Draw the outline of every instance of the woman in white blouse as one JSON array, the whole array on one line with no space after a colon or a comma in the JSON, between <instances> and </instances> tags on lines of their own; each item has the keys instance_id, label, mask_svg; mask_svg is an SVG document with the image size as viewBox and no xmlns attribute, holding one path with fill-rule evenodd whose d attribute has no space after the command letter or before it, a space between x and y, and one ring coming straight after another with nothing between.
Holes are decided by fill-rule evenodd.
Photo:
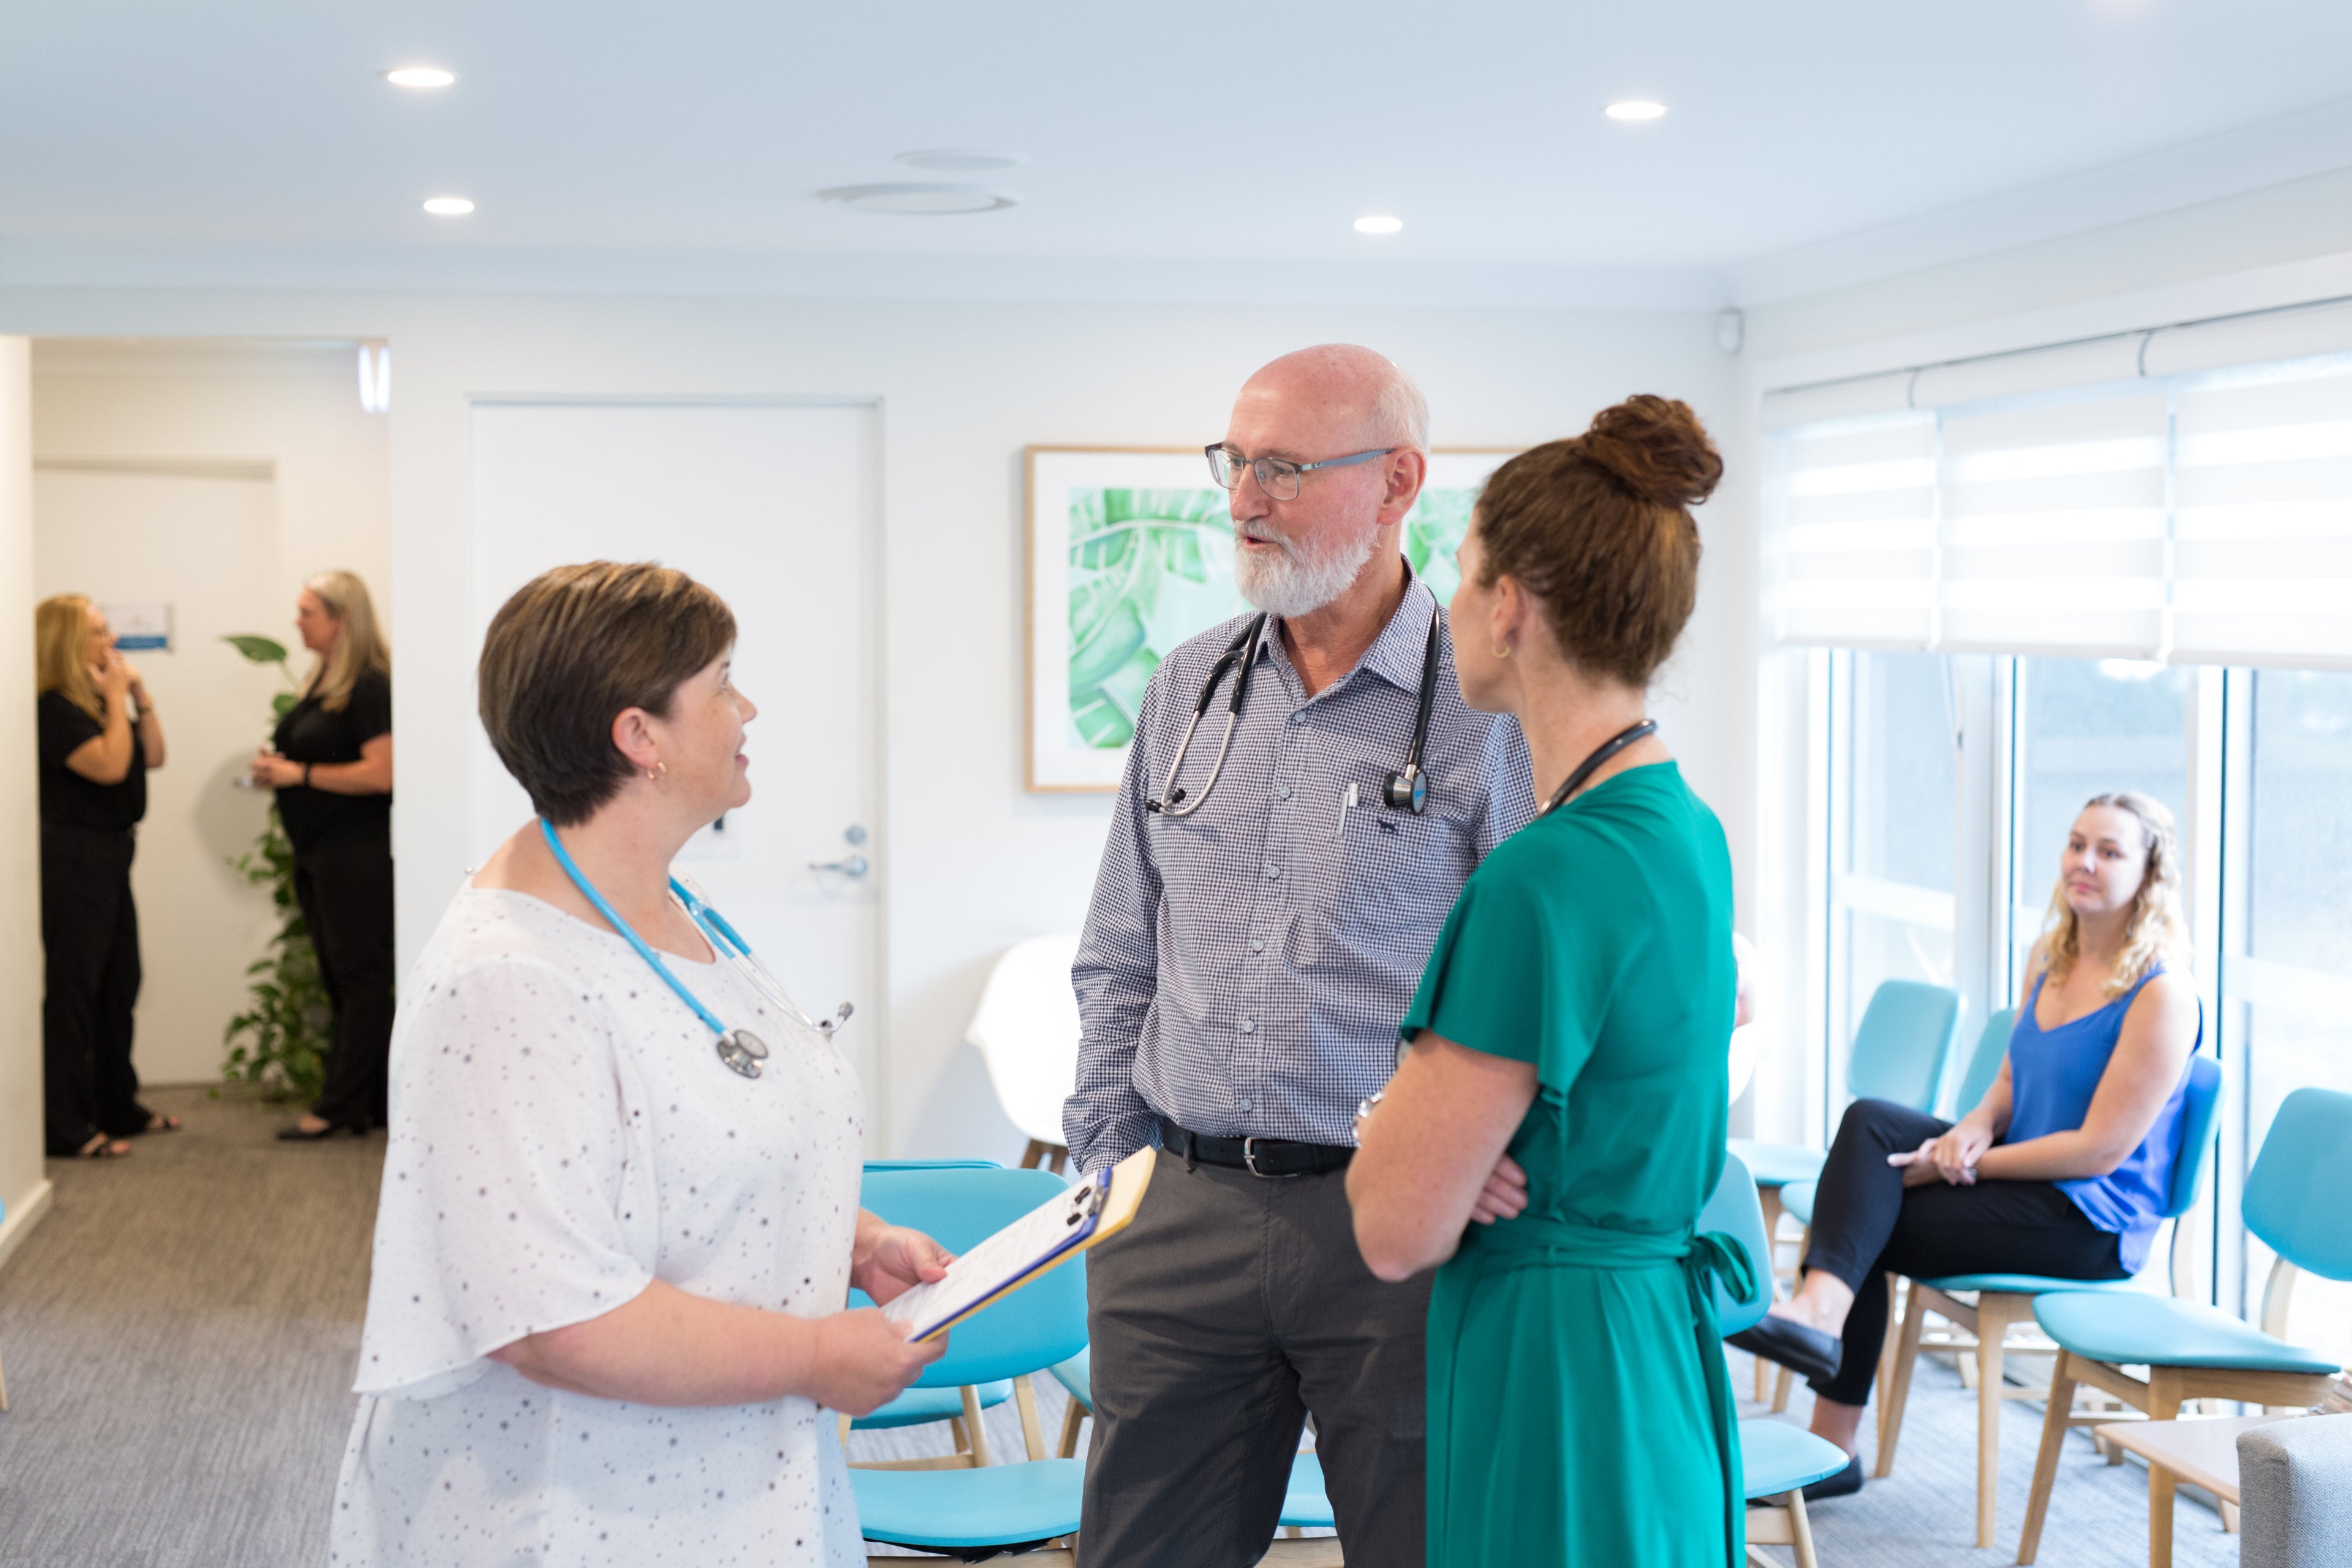
<instances>
[{"instance_id":1,"label":"woman in white blouse","mask_svg":"<svg viewBox=\"0 0 2352 1568\"><path fill-rule=\"evenodd\" d=\"M697 828L749 800L743 728L756 710L729 682L734 619L718 596L675 570L602 563L551 570L513 595L489 626L479 668L479 712L495 746L540 811L460 889L403 993L392 1053L391 1125L357 1390L362 1396L338 1486L331 1552L336 1565L852 1564L864 1557L833 1410L861 1415L898 1395L944 1347L912 1343L877 1310L843 1310L853 1283L881 1301L940 1273L948 1256L921 1234L888 1226L857 1206L865 1114L857 1079L828 1037L771 1000L717 953L669 889L669 861Z\"/></svg>"}]
</instances>

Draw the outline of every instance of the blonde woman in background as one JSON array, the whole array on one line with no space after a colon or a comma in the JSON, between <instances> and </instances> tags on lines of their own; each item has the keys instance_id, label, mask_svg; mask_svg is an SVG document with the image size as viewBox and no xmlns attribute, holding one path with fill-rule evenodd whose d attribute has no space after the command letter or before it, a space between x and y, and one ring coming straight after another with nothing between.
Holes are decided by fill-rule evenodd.
<instances>
[{"instance_id":1,"label":"blonde woman in background","mask_svg":"<svg viewBox=\"0 0 2352 1568\"><path fill-rule=\"evenodd\" d=\"M133 1011L142 979L136 912L130 879L137 824L146 812L146 772L165 761L165 737L139 671L121 655L105 616L82 595L59 595L37 606L37 702L42 930L46 953L46 988L43 1012L47 1149L53 1157L117 1158L131 1152L126 1136L178 1128L177 1119L156 1115L139 1104L132 1060Z\"/></svg>"},{"instance_id":2,"label":"blonde woman in background","mask_svg":"<svg viewBox=\"0 0 2352 1568\"><path fill-rule=\"evenodd\" d=\"M331 1040L321 1096L296 1125L279 1131L283 1141L316 1141L341 1131L360 1136L386 1122L387 1054L394 1017L394 902L390 827L393 751L390 655L364 583L352 572L326 571L309 578L298 599L297 629L317 663L298 703L286 714L252 768L256 783L272 787L296 862L296 891L334 1011Z\"/></svg>"},{"instance_id":3,"label":"blonde woman in background","mask_svg":"<svg viewBox=\"0 0 2352 1568\"><path fill-rule=\"evenodd\" d=\"M2200 1005L2185 963L2177 842L2172 817L2161 804L2131 791L2090 799L2069 831L2044 931L2029 960L2004 1065L1980 1103L1953 1124L1885 1101L1863 1100L1849 1107L1821 1177L1802 1287L1755 1328L1730 1342L1808 1373L1817 1393L1811 1429L1852 1454L1887 1321L1886 1270L1917 1278L2008 1271L2088 1280L2126 1279L2140 1270L2161 1219L2179 1145L2188 1064L2202 1036ZM1862 1486L1859 1458L1808 1495L1840 1496Z\"/></svg>"}]
</instances>

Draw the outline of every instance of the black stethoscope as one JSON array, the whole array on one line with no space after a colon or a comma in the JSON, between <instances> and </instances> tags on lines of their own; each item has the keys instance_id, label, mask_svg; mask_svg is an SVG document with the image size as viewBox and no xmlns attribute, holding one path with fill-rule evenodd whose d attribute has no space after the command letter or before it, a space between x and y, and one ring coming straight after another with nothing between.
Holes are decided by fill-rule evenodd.
<instances>
[{"instance_id":1,"label":"black stethoscope","mask_svg":"<svg viewBox=\"0 0 2352 1568\"><path fill-rule=\"evenodd\" d=\"M1146 801L1147 810L1173 818L1188 817L1202 807L1221 775L1247 694L1269 617L1264 612L1254 617L1226 648L1208 674L1159 797ZM1433 605L1419 686L1416 717L1403 768L1387 775L1382 793L1390 809L1423 816L1427 806L1428 780L1422 763L1433 712L1440 658L1441 613ZM1187 803L1187 791L1175 786L1193 736L1224 675L1238 663L1239 669L1222 742L1212 772L1201 793Z\"/></svg>"},{"instance_id":2,"label":"black stethoscope","mask_svg":"<svg viewBox=\"0 0 2352 1568\"><path fill-rule=\"evenodd\" d=\"M1606 741L1583 761L1536 814L1539 819L1565 803L1592 773L1612 758L1630 746L1655 732L1657 726L1655 720L1645 719Z\"/></svg>"}]
</instances>

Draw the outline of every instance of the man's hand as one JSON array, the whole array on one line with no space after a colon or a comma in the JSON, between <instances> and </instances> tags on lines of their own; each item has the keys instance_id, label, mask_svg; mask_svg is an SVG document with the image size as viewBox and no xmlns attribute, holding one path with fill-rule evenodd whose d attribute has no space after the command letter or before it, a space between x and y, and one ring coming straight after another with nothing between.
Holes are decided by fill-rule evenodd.
<instances>
[{"instance_id":1,"label":"man's hand","mask_svg":"<svg viewBox=\"0 0 2352 1568\"><path fill-rule=\"evenodd\" d=\"M869 1232L853 1258L851 1282L877 1303L887 1302L919 1283L933 1282L941 1278L954 1257L924 1233L905 1226L885 1226Z\"/></svg>"}]
</instances>

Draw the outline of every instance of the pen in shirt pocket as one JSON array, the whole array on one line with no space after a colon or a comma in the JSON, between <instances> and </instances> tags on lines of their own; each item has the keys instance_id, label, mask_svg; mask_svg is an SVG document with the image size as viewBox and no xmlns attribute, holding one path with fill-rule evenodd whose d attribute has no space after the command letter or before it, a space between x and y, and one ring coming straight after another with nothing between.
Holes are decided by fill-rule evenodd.
<instances>
[{"instance_id":1,"label":"pen in shirt pocket","mask_svg":"<svg viewBox=\"0 0 2352 1568\"><path fill-rule=\"evenodd\" d=\"M1344 841L1348 813L1360 803L1359 785L1350 782L1339 798L1338 822L1334 838Z\"/></svg>"}]
</instances>

